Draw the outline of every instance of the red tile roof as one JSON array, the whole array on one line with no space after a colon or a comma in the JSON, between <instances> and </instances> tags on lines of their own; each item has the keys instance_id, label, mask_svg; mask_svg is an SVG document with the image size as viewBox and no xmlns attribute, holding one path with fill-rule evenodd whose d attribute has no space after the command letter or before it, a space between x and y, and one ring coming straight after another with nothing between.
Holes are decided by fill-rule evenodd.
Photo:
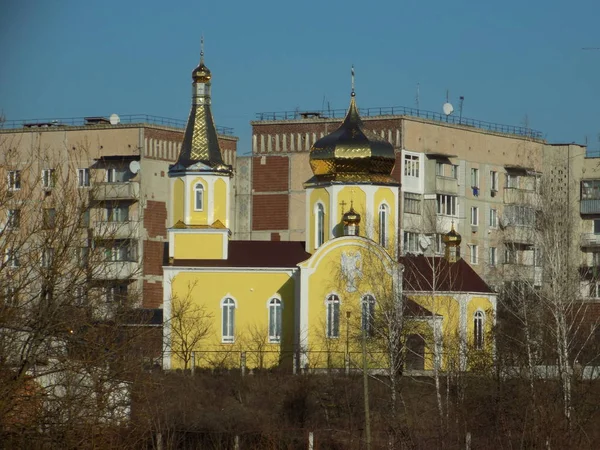
<instances>
[{"instance_id":1,"label":"red tile roof","mask_svg":"<svg viewBox=\"0 0 600 450\"><path fill-rule=\"evenodd\" d=\"M218 267L238 267L267 268L295 268L297 264L308 259L311 255L305 251L305 243L293 241L236 241L234 240L229 242L228 253L228 260L189 260L175 259L172 265L177 266Z\"/></svg>"},{"instance_id":2,"label":"red tile roof","mask_svg":"<svg viewBox=\"0 0 600 450\"><path fill-rule=\"evenodd\" d=\"M439 291L493 293L491 289L477 273L462 259L452 264L442 257L426 257L422 255L407 255L400 258L400 262L404 265L403 286L404 292L419 291Z\"/></svg>"}]
</instances>

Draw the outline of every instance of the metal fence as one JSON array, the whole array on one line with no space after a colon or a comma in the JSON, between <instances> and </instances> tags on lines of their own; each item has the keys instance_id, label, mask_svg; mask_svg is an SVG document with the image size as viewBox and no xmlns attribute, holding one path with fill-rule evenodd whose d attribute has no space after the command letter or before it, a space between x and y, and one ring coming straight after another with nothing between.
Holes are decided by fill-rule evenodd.
<instances>
[{"instance_id":1,"label":"metal fence","mask_svg":"<svg viewBox=\"0 0 600 450\"><path fill-rule=\"evenodd\" d=\"M540 132L527 127L508 125L451 115L445 115L440 113L419 109L401 106L393 106L391 107L381 107L361 108L359 111L362 117L379 117L404 115L409 116L481 129L494 132L517 135L527 137L533 139L542 139L544 135ZM345 109L328 109L326 110L267 112L256 113L256 121L266 121L299 120L305 118L309 118L332 119L343 118L348 111Z\"/></svg>"},{"instance_id":2,"label":"metal fence","mask_svg":"<svg viewBox=\"0 0 600 450\"><path fill-rule=\"evenodd\" d=\"M0 123L0 128L5 129L30 128L48 128L72 126L91 126L101 124L106 125L111 124L107 116L89 116L85 117L55 118L41 118L27 119L7 120ZM181 129L185 128L187 122L183 120L143 114L128 114L124 115L119 115L119 124L149 124L158 125ZM234 132L234 128L229 127L216 126L218 134L232 136Z\"/></svg>"}]
</instances>

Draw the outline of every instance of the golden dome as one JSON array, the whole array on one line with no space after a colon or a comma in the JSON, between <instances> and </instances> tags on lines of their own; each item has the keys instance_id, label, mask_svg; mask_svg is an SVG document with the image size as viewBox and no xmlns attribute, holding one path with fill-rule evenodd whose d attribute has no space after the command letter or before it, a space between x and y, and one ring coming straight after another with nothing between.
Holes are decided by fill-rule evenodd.
<instances>
[{"instance_id":1,"label":"golden dome","mask_svg":"<svg viewBox=\"0 0 600 450\"><path fill-rule=\"evenodd\" d=\"M193 70L192 74L192 78L194 82L207 83L210 81L212 75L209 69L205 65L202 57L199 65Z\"/></svg>"},{"instance_id":2,"label":"golden dome","mask_svg":"<svg viewBox=\"0 0 600 450\"><path fill-rule=\"evenodd\" d=\"M355 98L353 93L348 111L342 124L336 131L320 139L310 149L310 164L315 176L310 182L370 182L392 184L398 184L391 176L395 163L395 153L392 145L372 132L365 129L356 106Z\"/></svg>"},{"instance_id":3,"label":"golden dome","mask_svg":"<svg viewBox=\"0 0 600 450\"><path fill-rule=\"evenodd\" d=\"M452 224L451 230L442 237L444 244L448 245L449 244L453 246L458 246L462 243L462 238L460 234L456 232L454 228L454 224Z\"/></svg>"},{"instance_id":4,"label":"golden dome","mask_svg":"<svg viewBox=\"0 0 600 450\"><path fill-rule=\"evenodd\" d=\"M343 214L343 218L342 218L344 226L345 225L359 225L361 220L361 216L351 207L350 210Z\"/></svg>"}]
</instances>

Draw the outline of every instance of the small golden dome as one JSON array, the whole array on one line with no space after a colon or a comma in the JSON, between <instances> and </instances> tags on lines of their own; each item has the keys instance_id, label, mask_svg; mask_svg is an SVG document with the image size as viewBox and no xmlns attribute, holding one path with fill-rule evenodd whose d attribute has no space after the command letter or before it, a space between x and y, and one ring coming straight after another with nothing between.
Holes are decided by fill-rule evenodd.
<instances>
[{"instance_id":1,"label":"small golden dome","mask_svg":"<svg viewBox=\"0 0 600 450\"><path fill-rule=\"evenodd\" d=\"M395 154L393 145L365 128L359 115L353 93L348 111L342 124L337 130L315 142L310 151L310 164L315 176L312 181L339 182L369 182L398 184L391 176L395 163Z\"/></svg>"},{"instance_id":2,"label":"small golden dome","mask_svg":"<svg viewBox=\"0 0 600 450\"><path fill-rule=\"evenodd\" d=\"M456 232L454 228L454 224L452 224L451 230L447 233L443 235L443 240L444 244L448 245L449 244L453 246L458 246L462 243L462 238L460 234Z\"/></svg>"},{"instance_id":3,"label":"small golden dome","mask_svg":"<svg viewBox=\"0 0 600 450\"><path fill-rule=\"evenodd\" d=\"M343 214L343 218L342 218L344 225L359 225L361 220L361 216L351 207L350 210Z\"/></svg>"},{"instance_id":4,"label":"small golden dome","mask_svg":"<svg viewBox=\"0 0 600 450\"><path fill-rule=\"evenodd\" d=\"M192 78L194 82L207 83L211 80L211 73L204 63L203 58L201 58L200 64L193 70L192 74Z\"/></svg>"}]
</instances>

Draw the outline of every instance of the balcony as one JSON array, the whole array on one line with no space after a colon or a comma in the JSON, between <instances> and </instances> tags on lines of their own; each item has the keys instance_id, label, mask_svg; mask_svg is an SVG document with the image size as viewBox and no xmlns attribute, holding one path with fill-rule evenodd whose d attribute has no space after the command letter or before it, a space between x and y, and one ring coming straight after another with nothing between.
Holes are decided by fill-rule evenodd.
<instances>
[{"instance_id":1,"label":"balcony","mask_svg":"<svg viewBox=\"0 0 600 450\"><path fill-rule=\"evenodd\" d=\"M533 227L529 226L523 226L508 224L503 233L504 243L510 243L517 244L525 246L530 246L534 244L535 231Z\"/></svg>"},{"instance_id":2,"label":"balcony","mask_svg":"<svg viewBox=\"0 0 600 450\"><path fill-rule=\"evenodd\" d=\"M94 269L94 278L98 280L118 280L132 278L136 273L139 267L137 262L133 261L106 261L98 264Z\"/></svg>"},{"instance_id":3,"label":"balcony","mask_svg":"<svg viewBox=\"0 0 600 450\"><path fill-rule=\"evenodd\" d=\"M582 199L580 202L580 214L583 215L589 214L590 215L600 215L600 199Z\"/></svg>"},{"instance_id":4,"label":"balcony","mask_svg":"<svg viewBox=\"0 0 600 450\"><path fill-rule=\"evenodd\" d=\"M524 264L510 263L504 263L503 265L504 276L505 280L521 280L530 283L534 286L540 286L542 281L542 267Z\"/></svg>"},{"instance_id":5,"label":"balcony","mask_svg":"<svg viewBox=\"0 0 600 450\"><path fill-rule=\"evenodd\" d=\"M435 188L437 193L454 194L454 195L458 194L458 181L456 178L440 176L436 176L436 184Z\"/></svg>"},{"instance_id":6,"label":"balcony","mask_svg":"<svg viewBox=\"0 0 600 450\"><path fill-rule=\"evenodd\" d=\"M137 238L137 222L129 221L117 222L119 221L97 221L94 225L94 238L111 240L118 239L133 239Z\"/></svg>"},{"instance_id":7,"label":"balcony","mask_svg":"<svg viewBox=\"0 0 600 450\"><path fill-rule=\"evenodd\" d=\"M137 200L139 197L139 182L135 181L129 181L127 182L108 182L96 183L90 193L91 199L97 201L124 200Z\"/></svg>"},{"instance_id":8,"label":"balcony","mask_svg":"<svg viewBox=\"0 0 600 450\"><path fill-rule=\"evenodd\" d=\"M519 188L505 187L504 190L504 204L515 204L528 205L535 206L537 202L537 195L536 191L532 190L523 189Z\"/></svg>"},{"instance_id":9,"label":"balcony","mask_svg":"<svg viewBox=\"0 0 600 450\"><path fill-rule=\"evenodd\" d=\"M588 233L582 233L580 239L580 246L583 248L591 248L600 247L600 234Z\"/></svg>"}]
</instances>

